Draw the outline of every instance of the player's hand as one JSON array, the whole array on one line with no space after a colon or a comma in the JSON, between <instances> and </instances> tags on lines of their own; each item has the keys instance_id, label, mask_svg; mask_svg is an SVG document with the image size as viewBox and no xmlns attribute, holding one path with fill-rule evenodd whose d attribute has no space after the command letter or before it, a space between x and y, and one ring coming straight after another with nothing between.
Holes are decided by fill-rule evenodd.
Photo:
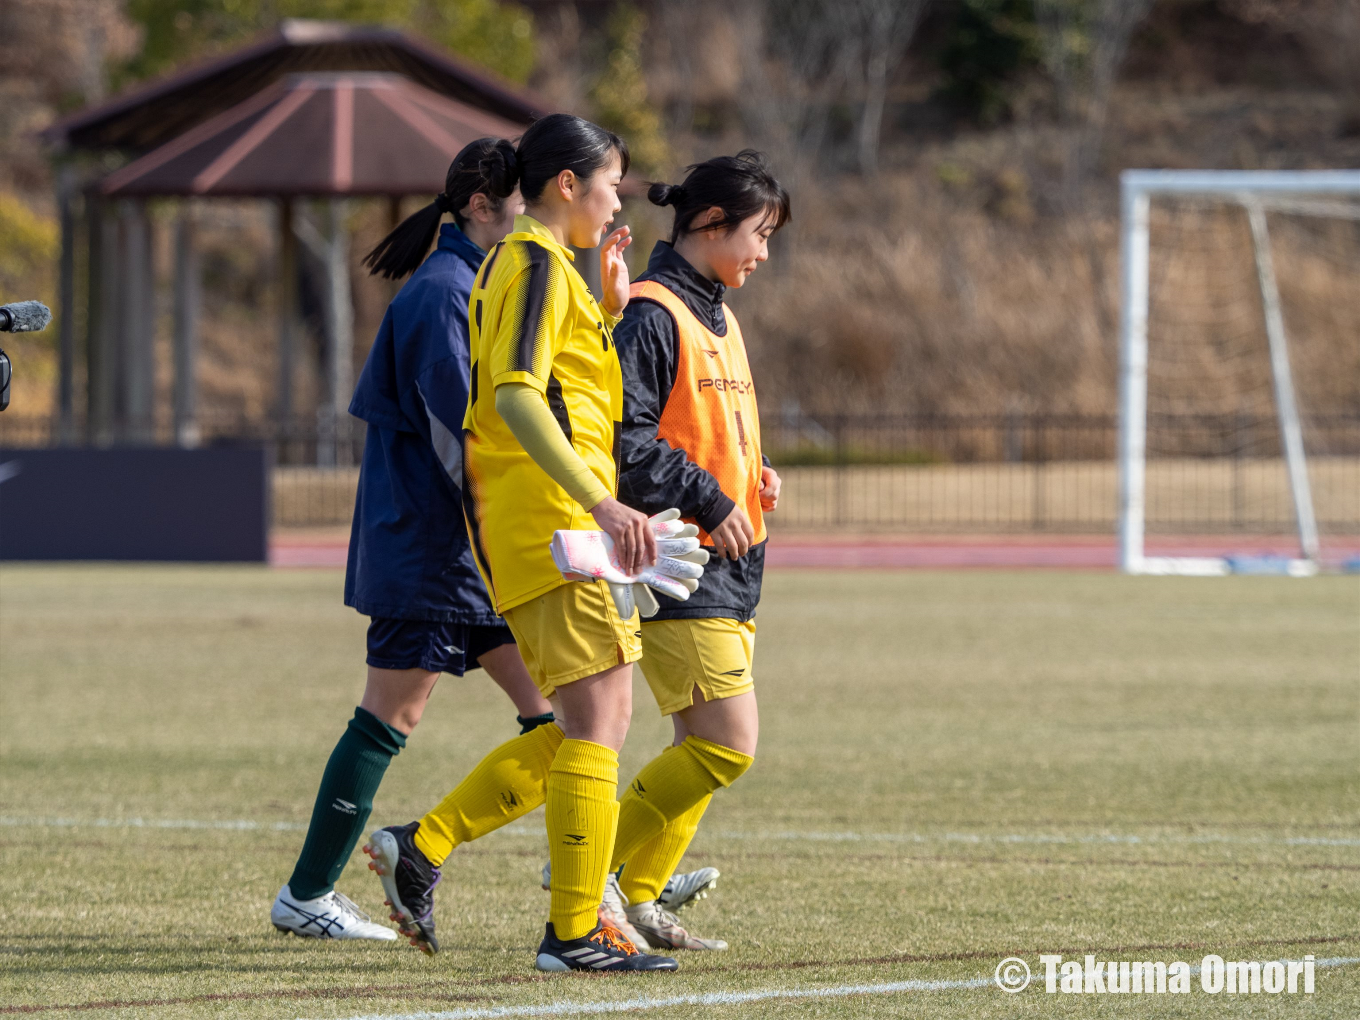
<instances>
[{"instance_id":1,"label":"player's hand","mask_svg":"<svg viewBox=\"0 0 1360 1020\"><path fill-rule=\"evenodd\" d=\"M754 540L754 529L745 511L739 506L735 506L726 519L710 533L716 552L719 557L735 560L748 553Z\"/></svg>"},{"instance_id":2,"label":"player's hand","mask_svg":"<svg viewBox=\"0 0 1360 1020\"><path fill-rule=\"evenodd\" d=\"M613 540L621 569L630 574L636 574L644 568L654 566L657 561L657 539L647 516L628 507L611 497L607 497L589 511L596 522Z\"/></svg>"},{"instance_id":3,"label":"player's hand","mask_svg":"<svg viewBox=\"0 0 1360 1020\"><path fill-rule=\"evenodd\" d=\"M625 225L611 232L603 243L600 256L601 266L602 308L610 315L616 318L621 315L629 300L629 288L630 284L628 270L622 254L625 248L631 244L630 228Z\"/></svg>"},{"instance_id":4,"label":"player's hand","mask_svg":"<svg viewBox=\"0 0 1360 1020\"><path fill-rule=\"evenodd\" d=\"M759 491L759 497L762 510L766 512L774 511L777 507L782 485L782 480L773 467L763 466L761 473L761 487Z\"/></svg>"}]
</instances>

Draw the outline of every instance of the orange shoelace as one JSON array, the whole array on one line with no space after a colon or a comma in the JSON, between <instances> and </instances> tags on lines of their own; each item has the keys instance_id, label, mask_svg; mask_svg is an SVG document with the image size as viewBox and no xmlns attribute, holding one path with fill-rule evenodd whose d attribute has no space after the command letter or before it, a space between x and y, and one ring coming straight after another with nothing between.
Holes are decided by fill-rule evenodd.
<instances>
[{"instance_id":1,"label":"orange shoelace","mask_svg":"<svg viewBox=\"0 0 1360 1020\"><path fill-rule=\"evenodd\" d=\"M596 933L589 937L589 941L622 952L628 956L637 955L639 951L618 929L607 925L602 925Z\"/></svg>"}]
</instances>

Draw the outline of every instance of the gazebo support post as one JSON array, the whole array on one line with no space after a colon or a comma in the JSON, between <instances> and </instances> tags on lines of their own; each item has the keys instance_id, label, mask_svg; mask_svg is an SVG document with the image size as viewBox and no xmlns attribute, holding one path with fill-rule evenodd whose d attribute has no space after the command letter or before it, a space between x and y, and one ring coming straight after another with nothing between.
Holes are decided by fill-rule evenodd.
<instances>
[{"instance_id":1,"label":"gazebo support post","mask_svg":"<svg viewBox=\"0 0 1360 1020\"><path fill-rule=\"evenodd\" d=\"M201 283L193 207L186 199L180 203L175 236L175 267L173 289L173 352L174 374L173 407L175 441L181 448L194 448L200 444L200 432L196 416L197 394L198 327L201 303Z\"/></svg>"},{"instance_id":2,"label":"gazebo support post","mask_svg":"<svg viewBox=\"0 0 1360 1020\"><path fill-rule=\"evenodd\" d=\"M86 357L87 361L87 442L104 447L113 441L114 386L115 380L113 351L115 344L114 328L118 293L115 269L117 264L116 227L105 202L93 190L87 191L85 203L88 234L88 264Z\"/></svg>"},{"instance_id":3,"label":"gazebo support post","mask_svg":"<svg viewBox=\"0 0 1360 1020\"><path fill-rule=\"evenodd\" d=\"M386 233L390 234L400 223L402 219L403 195L389 195L387 202L387 222ZM380 281L386 283L386 296L389 303L396 295L405 281L401 279Z\"/></svg>"},{"instance_id":4,"label":"gazebo support post","mask_svg":"<svg viewBox=\"0 0 1360 1020\"><path fill-rule=\"evenodd\" d=\"M76 306L75 254L76 241L75 188L75 170L69 165L62 168L58 181L57 196L59 212L61 247L59 270L58 330L59 356L57 441L64 447L75 443L74 389Z\"/></svg>"},{"instance_id":5,"label":"gazebo support post","mask_svg":"<svg viewBox=\"0 0 1360 1020\"><path fill-rule=\"evenodd\" d=\"M352 389L353 317L348 261L348 237L345 222L346 202L342 199L328 199L328 226L326 245L328 278L326 320L326 399L320 411L321 436L318 445L318 463L328 467L350 463L350 432L347 408Z\"/></svg>"},{"instance_id":6,"label":"gazebo support post","mask_svg":"<svg viewBox=\"0 0 1360 1020\"><path fill-rule=\"evenodd\" d=\"M141 444L151 443L154 439L154 389L155 279L152 252L152 227L144 200L120 202L120 234L122 242L123 299L120 303L121 402L123 440Z\"/></svg>"},{"instance_id":7,"label":"gazebo support post","mask_svg":"<svg viewBox=\"0 0 1360 1020\"><path fill-rule=\"evenodd\" d=\"M294 230L294 201L290 198L281 198L278 208L278 373L275 412L280 443L288 444L294 431L294 411L293 400L298 328L298 257L297 240Z\"/></svg>"}]
</instances>

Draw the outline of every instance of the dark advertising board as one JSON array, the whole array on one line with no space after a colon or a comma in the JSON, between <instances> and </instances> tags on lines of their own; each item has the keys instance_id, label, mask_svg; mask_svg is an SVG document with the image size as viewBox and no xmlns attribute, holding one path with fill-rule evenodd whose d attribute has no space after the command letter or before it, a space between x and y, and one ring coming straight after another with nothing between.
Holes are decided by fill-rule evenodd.
<instances>
[{"instance_id":1,"label":"dark advertising board","mask_svg":"<svg viewBox=\"0 0 1360 1020\"><path fill-rule=\"evenodd\" d=\"M149 448L77 449L0 449L0 560L98 560L266 562L268 550L269 502L269 455L259 446L231 446L192 450Z\"/></svg>"}]
</instances>

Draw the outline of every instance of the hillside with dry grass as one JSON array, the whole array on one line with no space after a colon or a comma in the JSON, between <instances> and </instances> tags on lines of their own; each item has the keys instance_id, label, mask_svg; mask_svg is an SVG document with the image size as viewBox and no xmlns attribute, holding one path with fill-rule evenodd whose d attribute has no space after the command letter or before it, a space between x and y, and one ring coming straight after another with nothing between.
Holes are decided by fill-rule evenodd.
<instances>
[{"instance_id":1,"label":"hillside with dry grass","mask_svg":"<svg viewBox=\"0 0 1360 1020\"><path fill-rule=\"evenodd\" d=\"M848 71L824 89L794 14L817 9L815 0L784 4L781 24L761 1L653 0L621 5L529 0L537 55L530 85L555 104L606 120L627 133L641 154L637 176L675 180L690 160L755 144L769 152L794 195L794 222L774 243L772 261L728 300L741 317L766 413L1111 413L1116 389L1118 293L1117 174L1123 167L1306 168L1360 166L1360 117L1353 68L1335 63L1348 37L1326 33L1358 0L1168 0L1124 6L1112 0L982 0L925 6L885 84L873 165L865 163L864 115L872 83ZM1268 412L1268 362L1249 239L1241 211L1164 207L1154 215L1153 392L1169 412ZM0 278L6 298L38 296L56 304L52 171L32 132L63 110L101 96L96 62L112 67L136 51L138 38L119 0L99 0L99 31L76 31L68 0L13 0L0 15L0 27L29 35L48 7L61 18L42 61L0 71L8 112L0 120ZM219 203L201 205L205 300L200 377L205 420L256 421L270 414L277 375L273 334L277 298L273 209L267 203ZM1299 390L1305 412L1355 411L1360 405L1360 235L1354 221L1271 217ZM1011 64L960 101L959 12L1028 11ZM362 273L358 260L388 227L387 208L358 200L350 204L357 370L392 291ZM54 331L7 345L16 357L15 411L48 415L55 375ZM1143 6L1105 62L1051 51L1067 30L1053 12L1081 9L1108 19ZM158 228L158 404L169 406L169 285L173 204L151 207ZM318 396L319 299L303 282L311 348L298 373L294 406L309 415ZM668 215L633 198L622 214L640 238L631 253L637 271L655 239L668 231Z\"/></svg>"},{"instance_id":2,"label":"hillside with dry grass","mask_svg":"<svg viewBox=\"0 0 1360 1020\"><path fill-rule=\"evenodd\" d=\"M1117 173L1124 168L1296 169L1360 166L1360 131L1346 92L1316 68L1303 42L1275 26L1234 21L1212 4L1161 4L1135 36L1110 101L1108 118L1088 185L1076 203L1061 196L1063 131L1047 107L1043 80L1016 85L1021 97L1007 122L987 127L947 120L937 107L938 78L927 65L904 77L899 94L899 123L876 180L848 170L812 175L797 188L794 229L777 244L775 258L732 303L743 316L767 407L795 403L812 412L1113 412L1117 382L1119 286ZM1249 232L1241 209L1159 205L1153 223L1152 393L1169 413L1269 411L1269 368ZM1312 413L1360 410L1360 228L1355 221L1271 216L1273 239L1301 404Z\"/></svg>"}]
</instances>

